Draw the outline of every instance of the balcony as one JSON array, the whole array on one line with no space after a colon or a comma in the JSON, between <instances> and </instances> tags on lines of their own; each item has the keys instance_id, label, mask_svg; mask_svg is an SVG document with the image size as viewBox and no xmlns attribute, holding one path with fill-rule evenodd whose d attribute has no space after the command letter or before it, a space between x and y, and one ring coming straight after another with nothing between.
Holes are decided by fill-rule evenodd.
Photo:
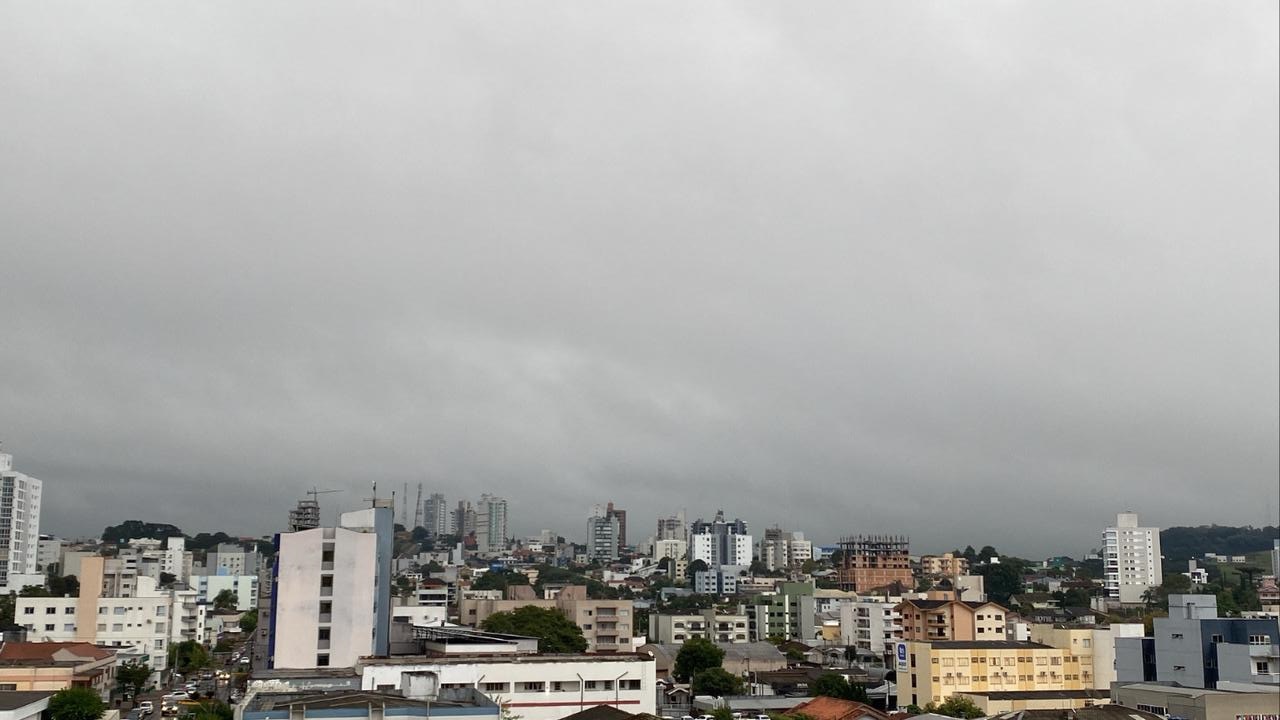
<instances>
[{"instance_id":1,"label":"balcony","mask_svg":"<svg viewBox=\"0 0 1280 720\"><path fill-rule=\"evenodd\" d=\"M1280 657L1280 645L1251 645L1249 647L1249 656L1252 658L1271 658Z\"/></svg>"}]
</instances>

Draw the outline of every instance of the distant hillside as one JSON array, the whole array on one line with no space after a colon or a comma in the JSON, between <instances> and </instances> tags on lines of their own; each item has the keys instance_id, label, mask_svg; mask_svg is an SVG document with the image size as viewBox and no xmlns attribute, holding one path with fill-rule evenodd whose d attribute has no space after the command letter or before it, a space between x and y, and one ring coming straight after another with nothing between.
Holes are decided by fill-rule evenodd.
<instances>
[{"instance_id":1,"label":"distant hillside","mask_svg":"<svg viewBox=\"0 0 1280 720\"><path fill-rule=\"evenodd\" d=\"M1200 557L1209 552L1227 555L1241 555L1271 549L1274 540L1280 536L1280 528L1271 526L1260 528L1211 525L1195 527L1173 527L1162 530L1160 534L1161 550L1164 557L1165 572L1173 572L1176 564L1178 571L1183 571L1187 560Z\"/></svg>"}]
</instances>

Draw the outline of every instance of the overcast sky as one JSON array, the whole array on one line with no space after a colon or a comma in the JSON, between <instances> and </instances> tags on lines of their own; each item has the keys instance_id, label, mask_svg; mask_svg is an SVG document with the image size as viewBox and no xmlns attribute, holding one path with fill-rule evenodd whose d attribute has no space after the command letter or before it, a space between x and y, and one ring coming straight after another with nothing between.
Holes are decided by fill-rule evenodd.
<instances>
[{"instance_id":1,"label":"overcast sky","mask_svg":"<svg viewBox=\"0 0 1280 720\"><path fill-rule=\"evenodd\" d=\"M825 543L844 533L909 533L916 553L989 543L1014 554L1084 553L1126 507L1153 525L1275 523L1280 472L1278 11L1276 2L803 3L67 2L0 2L0 439L20 470L46 481L42 530L78 536L130 518L171 522L190 532L273 533L307 487L347 489L322 497L327 516L408 482L456 499L491 492L510 498L513 533L549 528L582 539L590 506L612 500L629 511L630 540L644 539L659 513L743 516L755 530L777 523Z\"/></svg>"}]
</instances>

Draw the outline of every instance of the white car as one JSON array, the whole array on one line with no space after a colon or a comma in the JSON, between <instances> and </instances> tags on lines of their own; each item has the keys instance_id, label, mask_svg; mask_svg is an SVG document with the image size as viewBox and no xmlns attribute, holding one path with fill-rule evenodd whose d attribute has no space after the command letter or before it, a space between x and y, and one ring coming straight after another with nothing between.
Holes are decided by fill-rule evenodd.
<instances>
[{"instance_id":1,"label":"white car","mask_svg":"<svg viewBox=\"0 0 1280 720\"><path fill-rule=\"evenodd\" d=\"M146 715L154 712L154 706L151 700L144 700L139 703L138 708L140 715Z\"/></svg>"}]
</instances>

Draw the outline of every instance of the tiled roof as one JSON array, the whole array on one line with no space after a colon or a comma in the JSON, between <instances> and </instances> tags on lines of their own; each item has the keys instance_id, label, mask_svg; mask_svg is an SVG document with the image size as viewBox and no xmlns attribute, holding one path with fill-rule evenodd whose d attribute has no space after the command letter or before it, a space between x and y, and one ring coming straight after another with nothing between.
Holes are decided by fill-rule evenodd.
<instances>
[{"instance_id":1,"label":"tiled roof","mask_svg":"<svg viewBox=\"0 0 1280 720\"><path fill-rule=\"evenodd\" d=\"M861 703L824 696L819 696L792 708L788 714L794 716L803 715L816 720L849 720L867 717L879 720L887 720L888 716L872 707Z\"/></svg>"},{"instance_id":2,"label":"tiled roof","mask_svg":"<svg viewBox=\"0 0 1280 720\"><path fill-rule=\"evenodd\" d=\"M114 651L83 642L9 642L0 645L0 663L14 663L38 661L46 661L53 662L53 658L59 651L66 650L79 657L101 660L113 656Z\"/></svg>"}]
</instances>

